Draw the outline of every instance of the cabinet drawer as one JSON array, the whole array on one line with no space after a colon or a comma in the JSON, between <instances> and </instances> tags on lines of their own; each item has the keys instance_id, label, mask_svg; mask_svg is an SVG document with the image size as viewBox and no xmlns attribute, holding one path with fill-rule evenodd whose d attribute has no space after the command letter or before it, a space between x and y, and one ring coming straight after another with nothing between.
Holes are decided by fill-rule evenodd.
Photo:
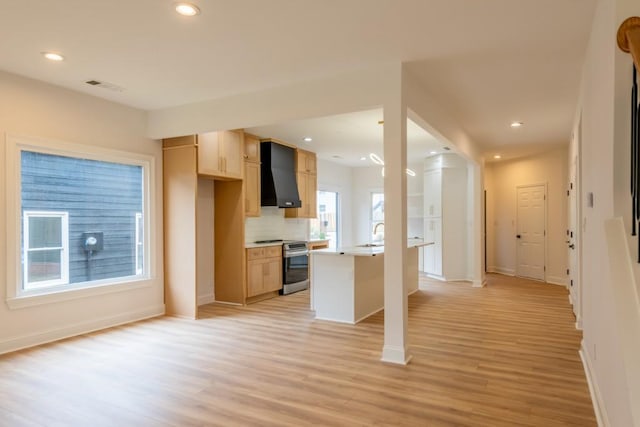
<instances>
[{"instance_id":1,"label":"cabinet drawer","mask_svg":"<svg viewBox=\"0 0 640 427\"><path fill-rule=\"evenodd\" d=\"M252 260L268 258L275 257L281 257L282 251L282 246L278 245L279 246L271 246L255 248L247 248L247 259L248 261Z\"/></svg>"},{"instance_id":2,"label":"cabinet drawer","mask_svg":"<svg viewBox=\"0 0 640 427\"><path fill-rule=\"evenodd\" d=\"M247 249L247 260L251 260L260 259L265 257L265 250L266 248L261 247L259 248L251 248Z\"/></svg>"},{"instance_id":3,"label":"cabinet drawer","mask_svg":"<svg viewBox=\"0 0 640 427\"><path fill-rule=\"evenodd\" d=\"M265 257L280 257L282 253L282 246L271 246L265 248Z\"/></svg>"}]
</instances>

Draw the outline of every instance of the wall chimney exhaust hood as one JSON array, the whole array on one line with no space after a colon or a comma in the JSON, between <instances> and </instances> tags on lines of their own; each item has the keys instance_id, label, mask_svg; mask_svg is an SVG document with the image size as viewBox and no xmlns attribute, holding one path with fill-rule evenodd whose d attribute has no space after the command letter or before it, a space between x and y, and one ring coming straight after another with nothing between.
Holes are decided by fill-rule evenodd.
<instances>
[{"instance_id":1,"label":"wall chimney exhaust hood","mask_svg":"<svg viewBox=\"0 0 640 427\"><path fill-rule=\"evenodd\" d=\"M298 191L295 168L295 150L291 147L285 146L269 140L261 141L260 147L261 153L261 206L276 206L282 208L296 208L301 207L301 202Z\"/></svg>"}]
</instances>

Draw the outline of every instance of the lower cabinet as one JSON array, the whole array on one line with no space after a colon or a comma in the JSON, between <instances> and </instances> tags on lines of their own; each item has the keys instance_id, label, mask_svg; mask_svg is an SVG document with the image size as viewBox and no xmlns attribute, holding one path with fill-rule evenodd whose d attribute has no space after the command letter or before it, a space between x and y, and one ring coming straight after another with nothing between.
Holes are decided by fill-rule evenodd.
<instances>
[{"instance_id":1,"label":"lower cabinet","mask_svg":"<svg viewBox=\"0 0 640 427\"><path fill-rule=\"evenodd\" d=\"M251 248L246 249L247 269L247 297L250 298L265 294L277 292L282 288L282 246L267 246L269 247Z\"/></svg>"}]
</instances>

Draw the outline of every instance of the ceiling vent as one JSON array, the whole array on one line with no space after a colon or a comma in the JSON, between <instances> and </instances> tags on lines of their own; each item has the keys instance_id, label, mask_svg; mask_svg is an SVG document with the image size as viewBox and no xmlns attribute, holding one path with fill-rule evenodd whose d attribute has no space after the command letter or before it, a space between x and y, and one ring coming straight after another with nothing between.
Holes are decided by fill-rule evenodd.
<instances>
[{"instance_id":1,"label":"ceiling vent","mask_svg":"<svg viewBox=\"0 0 640 427\"><path fill-rule=\"evenodd\" d=\"M89 85L98 87L116 92L123 92L124 88L115 84L107 82L95 80L89 80L85 82L85 83Z\"/></svg>"}]
</instances>

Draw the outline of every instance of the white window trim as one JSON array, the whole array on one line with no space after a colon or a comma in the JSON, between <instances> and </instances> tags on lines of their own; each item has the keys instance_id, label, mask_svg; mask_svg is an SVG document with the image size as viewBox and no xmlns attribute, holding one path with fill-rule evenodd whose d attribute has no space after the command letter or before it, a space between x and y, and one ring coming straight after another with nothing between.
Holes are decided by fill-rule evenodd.
<instances>
[{"instance_id":1,"label":"white window trim","mask_svg":"<svg viewBox=\"0 0 640 427\"><path fill-rule=\"evenodd\" d=\"M6 302L10 310L112 293L121 292L156 285L157 267L155 261L157 257L157 242L155 198L156 192L154 180L150 178L155 176L155 158L151 155L116 150L90 145L85 145L18 135L6 134L5 180L6 186L6 238L6 256L7 260L6 283ZM141 166L143 170L143 183L144 245L145 260L142 275L116 278L105 281L96 281L53 287L43 290L22 291L21 210L20 200L21 188L21 152L26 150L48 154Z\"/></svg>"},{"instance_id":2,"label":"white window trim","mask_svg":"<svg viewBox=\"0 0 640 427\"><path fill-rule=\"evenodd\" d=\"M46 211L24 211L23 216L23 276L23 285L20 293L27 292L32 290L45 288L53 286L64 285L68 284L69 280L69 241L68 212ZM33 248L29 247L30 235L30 218L60 218L61 222L61 242L62 246L59 249L61 252L60 264L61 262L61 278L53 280L33 282L29 282L28 262L29 256L29 252L33 251ZM46 248L46 250L53 250L59 248Z\"/></svg>"},{"instance_id":3,"label":"white window trim","mask_svg":"<svg viewBox=\"0 0 640 427\"><path fill-rule=\"evenodd\" d=\"M136 275L142 275L144 272L144 241L142 242L143 254L143 269L138 268L139 263L140 259L139 248L140 234L139 219L143 219L143 215L140 211L135 214L135 241L134 245L135 263Z\"/></svg>"}]
</instances>

